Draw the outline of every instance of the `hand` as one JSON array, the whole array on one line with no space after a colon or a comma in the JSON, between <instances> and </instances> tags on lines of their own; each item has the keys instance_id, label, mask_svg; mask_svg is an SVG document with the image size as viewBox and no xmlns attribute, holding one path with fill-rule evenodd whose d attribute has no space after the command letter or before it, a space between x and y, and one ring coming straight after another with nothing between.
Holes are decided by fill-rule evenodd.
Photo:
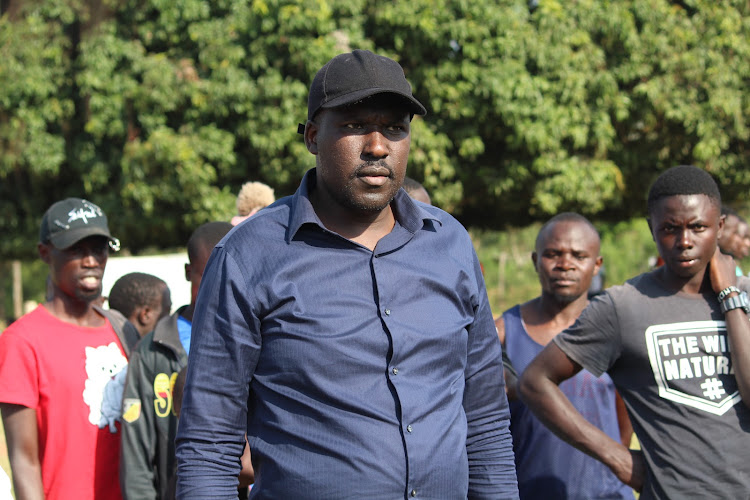
<instances>
[{"instance_id":1,"label":"hand","mask_svg":"<svg viewBox=\"0 0 750 500\"><path fill-rule=\"evenodd\" d=\"M714 291L717 294L729 286L734 286L736 283L736 265L734 259L729 255L721 253L718 246L709 264L709 269L711 284Z\"/></svg>"},{"instance_id":2,"label":"hand","mask_svg":"<svg viewBox=\"0 0 750 500\"><path fill-rule=\"evenodd\" d=\"M622 455L622 461L616 465L610 467L612 471L617 477L621 481L632 488L637 492L641 493L646 477L646 467L644 455L641 450L622 448L628 453Z\"/></svg>"},{"instance_id":3,"label":"hand","mask_svg":"<svg viewBox=\"0 0 750 500\"><path fill-rule=\"evenodd\" d=\"M514 401L519 399L517 387L518 383L518 378L512 373L508 369L504 369L505 383L505 388L506 394L508 401Z\"/></svg>"}]
</instances>

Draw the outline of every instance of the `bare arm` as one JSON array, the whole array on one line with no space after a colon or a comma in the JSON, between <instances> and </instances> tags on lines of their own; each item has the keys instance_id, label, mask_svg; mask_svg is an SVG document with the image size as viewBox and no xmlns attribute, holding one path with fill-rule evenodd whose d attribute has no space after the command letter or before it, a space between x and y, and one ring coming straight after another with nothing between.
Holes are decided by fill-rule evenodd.
<instances>
[{"instance_id":1,"label":"bare arm","mask_svg":"<svg viewBox=\"0 0 750 500\"><path fill-rule=\"evenodd\" d=\"M615 392L615 400L617 416L621 442L624 446L629 448L632 440L633 432L633 428L626 409L624 402L618 392Z\"/></svg>"},{"instance_id":2,"label":"bare arm","mask_svg":"<svg viewBox=\"0 0 750 500\"><path fill-rule=\"evenodd\" d=\"M252 466L251 456L251 452L247 440L247 436L244 437L246 441L245 446L243 453L241 457L242 468L239 477L239 487L246 487L254 483L254 470Z\"/></svg>"},{"instance_id":3,"label":"bare arm","mask_svg":"<svg viewBox=\"0 0 750 500\"><path fill-rule=\"evenodd\" d=\"M517 387L518 383L518 377L510 359L507 355L506 351L504 321L502 315L495 319L496 330L502 347L503 364L505 383L505 390L508 401L514 401L519 399Z\"/></svg>"},{"instance_id":4,"label":"bare arm","mask_svg":"<svg viewBox=\"0 0 750 500\"><path fill-rule=\"evenodd\" d=\"M607 465L619 479L639 492L642 487L646 472L642 456L610 438L601 430L587 421L574 407L558 387L559 383L573 376L581 370L581 366L573 361L552 341L531 363L522 374L519 384L519 392L522 399L538 418L559 437L571 445Z\"/></svg>"},{"instance_id":5,"label":"bare arm","mask_svg":"<svg viewBox=\"0 0 750 500\"><path fill-rule=\"evenodd\" d=\"M16 497L17 500L33 500L44 499L44 494L38 448L38 434L36 414L36 410L23 406L4 403L0 405L6 438Z\"/></svg>"},{"instance_id":6,"label":"bare arm","mask_svg":"<svg viewBox=\"0 0 750 500\"><path fill-rule=\"evenodd\" d=\"M750 321L747 314L740 308L728 311L725 316L728 339L732 349L730 354L733 368L741 397L745 405L750 406ZM732 257L721 253L718 247L709 265L711 284L714 292L718 293L727 287L736 285L735 262ZM737 293L733 293L728 296L733 296Z\"/></svg>"}]
</instances>

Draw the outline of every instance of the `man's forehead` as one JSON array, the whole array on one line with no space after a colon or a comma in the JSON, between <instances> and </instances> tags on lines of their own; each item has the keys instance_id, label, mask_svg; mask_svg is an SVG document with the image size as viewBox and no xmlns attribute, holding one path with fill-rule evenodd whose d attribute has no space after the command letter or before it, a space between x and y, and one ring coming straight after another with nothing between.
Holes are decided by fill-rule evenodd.
<instances>
[{"instance_id":1,"label":"man's forehead","mask_svg":"<svg viewBox=\"0 0 750 500\"><path fill-rule=\"evenodd\" d=\"M680 194L661 197L653 203L653 207L650 211L650 218L667 217L672 217L686 215L699 211L706 216L712 215L721 216L721 212L719 202L704 194Z\"/></svg>"},{"instance_id":2,"label":"man's forehead","mask_svg":"<svg viewBox=\"0 0 750 500\"><path fill-rule=\"evenodd\" d=\"M547 226L541 236L541 241L551 241L561 239L567 239L574 235L576 239L582 238L588 240L598 240L599 236L595 229L585 222L580 220L557 220Z\"/></svg>"}]
</instances>

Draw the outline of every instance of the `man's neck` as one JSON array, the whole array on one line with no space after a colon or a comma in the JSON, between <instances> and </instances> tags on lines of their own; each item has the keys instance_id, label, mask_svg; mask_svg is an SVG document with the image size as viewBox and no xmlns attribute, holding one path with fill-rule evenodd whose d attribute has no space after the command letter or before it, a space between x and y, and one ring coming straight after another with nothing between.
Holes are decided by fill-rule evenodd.
<instances>
[{"instance_id":1,"label":"man's neck","mask_svg":"<svg viewBox=\"0 0 750 500\"><path fill-rule=\"evenodd\" d=\"M101 327L106 323L106 319L97 311L94 306L99 304L101 298L99 297L91 301L86 301L69 297L65 298L55 296L43 306L54 316L64 322L84 327Z\"/></svg>"},{"instance_id":2,"label":"man's neck","mask_svg":"<svg viewBox=\"0 0 750 500\"><path fill-rule=\"evenodd\" d=\"M586 293L570 302L561 302L553 297L544 294L521 305L521 314L527 330L532 339L544 346L559 333L574 323L588 303Z\"/></svg>"},{"instance_id":3,"label":"man's neck","mask_svg":"<svg viewBox=\"0 0 750 500\"><path fill-rule=\"evenodd\" d=\"M317 215L325 227L347 239L373 250L380 239L391 232L395 224L395 215L390 205L378 212L364 212L346 211L337 206L332 206L332 202L320 196L318 191L314 190L310 195L310 200Z\"/></svg>"},{"instance_id":4,"label":"man's neck","mask_svg":"<svg viewBox=\"0 0 750 500\"><path fill-rule=\"evenodd\" d=\"M688 294L700 294L708 290L712 290L710 281L710 277L705 268L704 270L689 278L683 278L676 275L664 265L659 268L656 275L666 288L675 292L680 292Z\"/></svg>"}]
</instances>

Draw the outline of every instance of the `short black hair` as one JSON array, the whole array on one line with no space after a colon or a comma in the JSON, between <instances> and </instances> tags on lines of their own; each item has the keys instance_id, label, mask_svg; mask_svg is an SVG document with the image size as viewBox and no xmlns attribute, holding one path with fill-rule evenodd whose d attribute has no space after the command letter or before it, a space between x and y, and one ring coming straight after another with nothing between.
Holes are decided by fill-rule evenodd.
<instances>
[{"instance_id":1,"label":"short black hair","mask_svg":"<svg viewBox=\"0 0 750 500\"><path fill-rule=\"evenodd\" d=\"M424 189L423 185L414 179L408 176L404 178L402 186L407 193L411 193L420 189Z\"/></svg>"},{"instance_id":2,"label":"short black hair","mask_svg":"<svg viewBox=\"0 0 750 500\"><path fill-rule=\"evenodd\" d=\"M132 315L136 308L148 305L155 306L161 303L164 289L168 285L162 279L150 274L139 272L134 272L123 275L115 282L108 296L108 302L110 309L114 309L120 312L128 318Z\"/></svg>"},{"instance_id":3,"label":"short black hair","mask_svg":"<svg viewBox=\"0 0 750 500\"><path fill-rule=\"evenodd\" d=\"M717 183L709 173L693 165L679 165L668 169L658 177L649 190L647 206L649 215L651 214L657 202L664 197L683 195L694 195L699 194L706 195L717 207L721 207L721 197Z\"/></svg>"},{"instance_id":4,"label":"short black hair","mask_svg":"<svg viewBox=\"0 0 750 500\"><path fill-rule=\"evenodd\" d=\"M592 222L584 216L574 212L563 212L558 214L557 214L543 224L538 233L535 242L535 250L541 242L542 235L550 226L559 222L577 222L589 226L600 240L600 236L598 231Z\"/></svg>"},{"instance_id":5,"label":"short black hair","mask_svg":"<svg viewBox=\"0 0 750 500\"><path fill-rule=\"evenodd\" d=\"M211 221L203 224L194 230L188 241L187 246L188 257L190 262L197 258L199 253L204 249L210 252L229 231L234 227L230 222L222 221Z\"/></svg>"}]
</instances>

